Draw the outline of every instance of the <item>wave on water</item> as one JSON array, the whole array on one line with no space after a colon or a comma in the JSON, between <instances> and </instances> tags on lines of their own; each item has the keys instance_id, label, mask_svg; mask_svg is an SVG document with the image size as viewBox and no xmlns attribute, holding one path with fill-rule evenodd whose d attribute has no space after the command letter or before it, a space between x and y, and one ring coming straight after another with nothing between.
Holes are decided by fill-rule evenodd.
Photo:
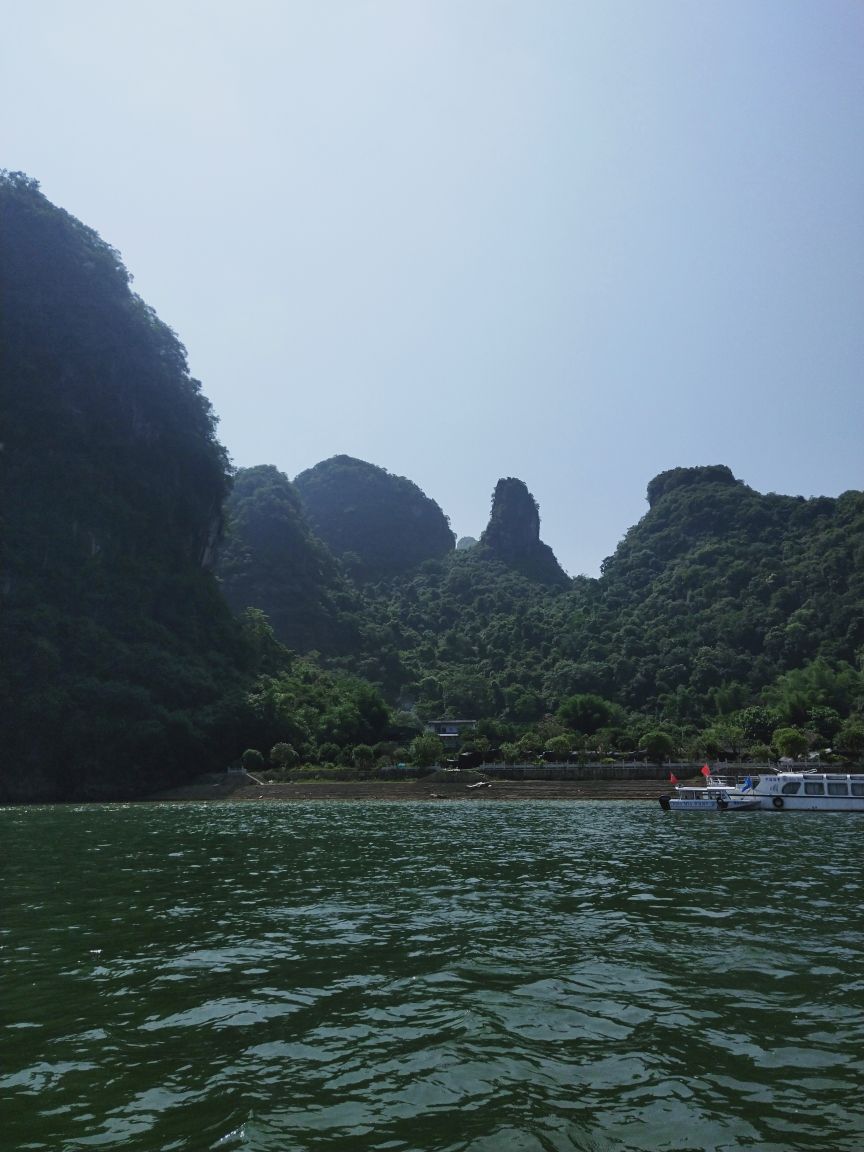
<instances>
[{"instance_id":1,"label":"wave on water","mask_svg":"<svg viewBox=\"0 0 864 1152\"><path fill-rule=\"evenodd\" d=\"M860 825L855 818L749 816L745 821L700 814L678 819L638 803L452 804L84 806L6 811L8 908L0 933L7 1044L0 1082L5 1101L4 1149L65 1150L96 1148L269 1152L354 1149L387 1152L677 1152L737 1149L859 1151L864 1144L860 1087L864 1062Z\"/></svg>"}]
</instances>

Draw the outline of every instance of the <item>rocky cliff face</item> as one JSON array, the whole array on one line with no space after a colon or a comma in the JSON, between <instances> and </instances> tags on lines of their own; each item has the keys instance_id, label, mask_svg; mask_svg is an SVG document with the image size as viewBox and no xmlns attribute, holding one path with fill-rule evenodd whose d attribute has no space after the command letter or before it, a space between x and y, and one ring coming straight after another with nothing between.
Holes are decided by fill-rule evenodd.
<instances>
[{"instance_id":1,"label":"rocky cliff face","mask_svg":"<svg viewBox=\"0 0 864 1152\"><path fill-rule=\"evenodd\" d=\"M481 538L480 544L488 553L529 578L541 583L564 586L570 582L548 545L541 542L539 533L540 525L539 508L524 482L515 478L499 479L496 486L489 523Z\"/></svg>"}]
</instances>

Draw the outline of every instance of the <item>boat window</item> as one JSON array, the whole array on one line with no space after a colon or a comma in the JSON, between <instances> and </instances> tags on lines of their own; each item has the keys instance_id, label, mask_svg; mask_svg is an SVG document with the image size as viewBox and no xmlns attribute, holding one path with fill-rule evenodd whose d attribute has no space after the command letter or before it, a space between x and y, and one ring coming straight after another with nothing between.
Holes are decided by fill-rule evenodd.
<instances>
[{"instance_id":1,"label":"boat window","mask_svg":"<svg viewBox=\"0 0 864 1152\"><path fill-rule=\"evenodd\" d=\"M789 781L782 786L781 792L785 795L792 795L797 793L800 791L801 783L800 781Z\"/></svg>"},{"instance_id":2,"label":"boat window","mask_svg":"<svg viewBox=\"0 0 864 1152\"><path fill-rule=\"evenodd\" d=\"M829 781L827 785L827 790L829 795L839 796L843 796L847 795L847 786L845 782L831 782Z\"/></svg>"},{"instance_id":3,"label":"boat window","mask_svg":"<svg viewBox=\"0 0 864 1152\"><path fill-rule=\"evenodd\" d=\"M853 781L850 786L852 795L857 796L864 796L864 781Z\"/></svg>"},{"instance_id":4,"label":"boat window","mask_svg":"<svg viewBox=\"0 0 864 1152\"><path fill-rule=\"evenodd\" d=\"M825 785L820 781L805 781L804 786L805 795L825 795Z\"/></svg>"}]
</instances>

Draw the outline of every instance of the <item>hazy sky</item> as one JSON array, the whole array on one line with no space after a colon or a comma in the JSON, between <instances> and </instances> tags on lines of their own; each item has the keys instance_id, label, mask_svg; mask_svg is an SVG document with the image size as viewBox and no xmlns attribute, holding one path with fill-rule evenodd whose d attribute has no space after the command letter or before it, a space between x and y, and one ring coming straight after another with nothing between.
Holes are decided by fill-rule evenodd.
<instances>
[{"instance_id":1,"label":"hazy sky","mask_svg":"<svg viewBox=\"0 0 864 1152\"><path fill-rule=\"evenodd\" d=\"M220 437L238 466L272 463L291 476L336 452L357 456L412 479L442 506L458 535L480 535L498 477L522 477L541 505L541 534L570 573L592 573L645 511L645 487L654 474L675 466L724 463L757 490L809 495L864 488L864 2L855 0L274 0L0 0L0 165L38 178L45 193L120 250L140 294L178 334L220 418Z\"/></svg>"}]
</instances>

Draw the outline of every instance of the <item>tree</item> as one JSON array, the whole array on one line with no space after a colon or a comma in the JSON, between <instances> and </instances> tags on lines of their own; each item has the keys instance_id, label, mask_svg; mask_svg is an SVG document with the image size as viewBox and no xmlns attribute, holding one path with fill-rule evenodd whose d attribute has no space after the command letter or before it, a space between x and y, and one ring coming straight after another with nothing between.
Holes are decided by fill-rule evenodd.
<instances>
[{"instance_id":1,"label":"tree","mask_svg":"<svg viewBox=\"0 0 864 1152\"><path fill-rule=\"evenodd\" d=\"M283 769L286 769L296 764L299 759L298 753L291 744L284 742L279 742L271 748L269 756L270 762Z\"/></svg>"},{"instance_id":2,"label":"tree","mask_svg":"<svg viewBox=\"0 0 864 1152\"><path fill-rule=\"evenodd\" d=\"M640 742L650 760L659 764L671 757L675 747L675 743L673 739L668 733L661 730L652 730L643 735Z\"/></svg>"},{"instance_id":3,"label":"tree","mask_svg":"<svg viewBox=\"0 0 864 1152\"><path fill-rule=\"evenodd\" d=\"M248 748L242 753L241 760L244 770L250 773L262 770L265 762L262 754L259 750L252 748Z\"/></svg>"},{"instance_id":4,"label":"tree","mask_svg":"<svg viewBox=\"0 0 864 1152\"><path fill-rule=\"evenodd\" d=\"M765 693L770 702L776 704L786 720L798 724L806 723L811 708L819 706L833 708L842 713L847 712L862 695L862 675L847 663L839 662L833 665L822 659L818 659L800 668L796 668L782 675Z\"/></svg>"},{"instance_id":5,"label":"tree","mask_svg":"<svg viewBox=\"0 0 864 1152\"><path fill-rule=\"evenodd\" d=\"M791 727L779 728L774 732L772 742L781 757L796 757L803 754L808 749L808 740L804 732L799 729Z\"/></svg>"},{"instance_id":6,"label":"tree","mask_svg":"<svg viewBox=\"0 0 864 1152\"><path fill-rule=\"evenodd\" d=\"M521 722L529 722L543 716L546 707L544 699L539 693L532 691L527 691L520 687L514 687L506 691L505 696L507 703L507 713L515 720Z\"/></svg>"},{"instance_id":7,"label":"tree","mask_svg":"<svg viewBox=\"0 0 864 1152\"><path fill-rule=\"evenodd\" d=\"M547 740L545 744L545 750L551 753L561 760L566 760L571 752L573 741L571 737L561 735L554 736Z\"/></svg>"},{"instance_id":8,"label":"tree","mask_svg":"<svg viewBox=\"0 0 864 1152\"><path fill-rule=\"evenodd\" d=\"M742 710L737 714L736 721L743 729L746 738L764 743L769 741L773 732L780 722L780 716L776 710L759 705L755 705Z\"/></svg>"},{"instance_id":9,"label":"tree","mask_svg":"<svg viewBox=\"0 0 864 1152\"><path fill-rule=\"evenodd\" d=\"M827 740L831 740L840 728L842 723L840 715L834 708L817 705L809 710L807 716L807 725L820 736Z\"/></svg>"},{"instance_id":10,"label":"tree","mask_svg":"<svg viewBox=\"0 0 864 1152\"><path fill-rule=\"evenodd\" d=\"M847 721L836 735L835 746L846 758L852 761L859 761L864 753L864 722L854 718Z\"/></svg>"},{"instance_id":11,"label":"tree","mask_svg":"<svg viewBox=\"0 0 864 1152\"><path fill-rule=\"evenodd\" d=\"M521 750L519 744L512 742L503 742L500 747L500 753L505 764L513 764L519 762L521 758Z\"/></svg>"},{"instance_id":12,"label":"tree","mask_svg":"<svg viewBox=\"0 0 864 1152\"><path fill-rule=\"evenodd\" d=\"M536 725L536 730L540 738L545 741L558 736L567 736L568 741L571 737L568 734L565 726L554 716L550 714L546 714Z\"/></svg>"},{"instance_id":13,"label":"tree","mask_svg":"<svg viewBox=\"0 0 864 1152\"><path fill-rule=\"evenodd\" d=\"M527 761L534 760L537 756L541 743L536 734L529 732L522 736L517 743L519 748L521 757Z\"/></svg>"},{"instance_id":14,"label":"tree","mask_svg":"<svg viewBox=\"0 0 864 1152\"><path fill-rule=\"evenodd\" d=\"M589 736L595 734L599 729L611 725L617 716L615 706L600 696L590 693L584 693L570 696L561 703L556 716L569 728Z\"/></svg>"},{"instance_id":15,"label":"tree","mask_svg":"<svg viewBox=\"0 0 864 1152\"><path fill-rule=\"evenodd\" d=\"M719 721L702 734L702 740L709 755L713 757L729 753L736 757L740 755L745 741L745 729L739 725L723 721Z\"/></svg>"},{"instance_id":16,"label":"tree","mask_svg":"<svg viewBox=\"0 0 864 1152\"><path fill-rule=\"evenodd\" d=\"M428 767L439 762L442 758L444 749L443 744L439 737L432 733L423 733L412 739L409 749L409 756L412 762L419 767Z\"/></svg>"},{"instance_id":17,"label":"tree","mask_svg":"<svg viewBox=\"0 0 864 1152\"><path fill-rule=\"evenodd\" d=\"M495 708L494 696L488 678L465 670L445 677L443 685L445 715L460 718L475 718L494 714Z\"/></svg>"}]
</instances>

